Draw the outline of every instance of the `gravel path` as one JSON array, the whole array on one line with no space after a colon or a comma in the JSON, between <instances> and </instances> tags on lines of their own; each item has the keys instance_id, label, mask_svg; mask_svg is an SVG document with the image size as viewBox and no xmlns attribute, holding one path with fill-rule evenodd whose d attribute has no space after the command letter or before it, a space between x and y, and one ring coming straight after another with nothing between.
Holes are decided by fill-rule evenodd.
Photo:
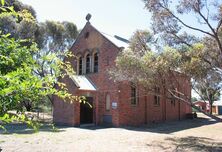
<instances>
[{"instance_id":1,"label":"gravel path","mask_svg":"<svg viewBox=\"0 0 222 152\"><path fill-rule=\"evenodd\" d=\"M30 130L24 129L24 126L11 126L14 133L8 134L0 134L0 149L4 152L139 152L180 151L184 151L188 152L193 151L222 151L222 123L217 123L214 121L201 115L202 118L191 120L187 120L149 126L138 128L129 127L127 128L100 128L96 127L80 128L75 128L71 127L67 128L60 128L58 132L52 132L48 129L43 129L38 133L34 133Z\"/></svg>"}]
</instances>

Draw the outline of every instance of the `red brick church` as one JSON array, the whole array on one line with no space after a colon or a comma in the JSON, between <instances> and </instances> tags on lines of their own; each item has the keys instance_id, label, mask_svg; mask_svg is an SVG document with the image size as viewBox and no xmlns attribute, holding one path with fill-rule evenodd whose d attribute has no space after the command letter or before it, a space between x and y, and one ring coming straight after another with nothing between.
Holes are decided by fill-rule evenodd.
<instances>
[{"instance_id":1,"label":"red brick church","mask_svg":"<svg viewBox=\"0 0 222 152\"><path fill-rule=\"evenodd\" d=\"M77 102L71 103L64 102L59 98L55 98L53 110L53 119L54 123L72 126L78 126L84 124L88 124L103 125L107 124L115 126L122 126L131 125L136 126L150 123L174 120L179 120L185 118L186 114L191 112L190 106L182 102L171 102L157 95L148 95L144 96L144 93L137 88L132 86L129 82L116 82L109 77L107 70L116 65L115 64L115 60L119 52L128 46L128 44L118 36L111 36L103 33L98 30L88 21L80 33L70 50L76 55L78 59L70 61L72 63L73 67L77 73L77 75L61 80L66 83L69 90L73 95L85 96L87 100L92 106L92 108L87 104ZM180 91L187 95L185 96L191 97L190 81L185 77L179 84L181 89Z\"/></svg>"}]
</instances>

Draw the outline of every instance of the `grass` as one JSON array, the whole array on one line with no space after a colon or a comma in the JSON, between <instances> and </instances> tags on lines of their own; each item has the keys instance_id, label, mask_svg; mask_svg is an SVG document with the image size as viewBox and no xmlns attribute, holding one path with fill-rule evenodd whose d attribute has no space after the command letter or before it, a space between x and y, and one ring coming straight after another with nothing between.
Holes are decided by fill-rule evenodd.
<instances>
[{"instance_id":1,"label":"grass","mask_svg":"<svg viewBox=\"0 0 222 152\"><path fill-rule=\"evenodd\" d=\"M0 143L3 143L7 141L1 140L0 139Z\"/></svg>"}]
</instances>

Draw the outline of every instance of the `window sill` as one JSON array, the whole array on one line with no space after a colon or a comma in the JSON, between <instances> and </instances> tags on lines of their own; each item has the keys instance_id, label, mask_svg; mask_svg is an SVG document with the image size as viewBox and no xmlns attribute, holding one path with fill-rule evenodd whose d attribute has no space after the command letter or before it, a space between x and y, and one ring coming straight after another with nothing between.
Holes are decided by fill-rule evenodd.
<instances>
[{"instance_id":1,"label":"window sill","mask_svg":"<svg viewBox=\"0 0 222 152\"><path fill-rule=\"evenodd\" d=\"M154 105L154 107L160 107L160 105Z\"/></svg>"},{"instance_id":2,"label":"window sill","mask_svg":"<svg viewBox=\"0 0 222 152\"><path fill-rule=\"evenodd\" d=\"M139 105L137 104L131 104L131 107L137 107Z\"/></svg>"},{"instance_id":3,"label":"window sill","mask_svg":"<svg viewBox=\"0 0 222 152\"><path fill-rule=\"evenodd\" d=\"M98 72L94 73L93 71L93 73L81 74L84 75L88 75L99 74Z\"/></svg>"}]
</instances>

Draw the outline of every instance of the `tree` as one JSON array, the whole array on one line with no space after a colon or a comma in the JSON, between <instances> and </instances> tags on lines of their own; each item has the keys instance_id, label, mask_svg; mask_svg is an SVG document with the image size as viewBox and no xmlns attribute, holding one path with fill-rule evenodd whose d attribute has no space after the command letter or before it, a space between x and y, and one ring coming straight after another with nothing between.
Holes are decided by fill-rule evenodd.
<instances>
[{"instance_id":1,"label":"tree","mask_svg":"<svg viewBox=\"0 0 222 152\"><path fill-rule=\"evenodd\" d=\"M140 85L144 86L145 91L151 94L155 94L155 87L157 86L163 90L163 96L169 99L177 99L178 102L182 101L196 108L194 104L190 102L191 98L182 92L178 86L181 86L180 82L188 81L186 82L190 84L189 79L193 80L191 84L192 88L197 89L197 84L202 83L206 80L213 88L221 85L221 75L211 67L211 65L201 59L207 54L207 50L203 49L204 45L199 43L195 43L192 47L184 47L185 50L175 49L171 47L165 47L162 52L155 52L151 50L153 49L148 49L142 53L138 53L138 48L129 47L129 49L123 50L119 55L116 60L116 67L109 72L114 79L119 81L126 80L133 82ZM138 38L134 36L131 37L138 39ZM185 79L181 80L182 77L185 77ZM142 41L135 41L138 42L144 42ZM148 46L143 48L149 48ZM212 117L216 119L218 118Z\"/></svg>"},{"instance_id":2,"label":"tree","mask_svg":"<svg viewBox=\"0 0 222 152\"><path fill-rule=\"evenodd\" d=\"M220 98L220 92L222 88L221 84L220 83L222 80L221 76L217 73L211 73L211 74L207 76L199 82L195 83L196 82L192 82L194 83L194 90L198 93L202 100L207 101L209 101L210 107L210 114L212 114L212 109L214 101L219 100Z\"/></svg>"},{"instance_id":3,"label":"tree","mask_svg":"<svg viewBox=\"0 0 222 152\"><path fill-rule=\"evenodd\" d=\"M24 4L21 2L17 0L5 0L5 3L3 7L6 8L14 7L13 8L13 10L16 12L23 11L21 10L26 10L30 13L31 13L34 18L36 18L36 12L32 6Z\"/></svg>"},{"instance_id":4,"label":"tree","mask_svg":"<svg viewBox=\"0 0 222 152\"><path fill-rule=\"evenodd\" d=\"M0 18L0 28L4 35L5 34L11 33L11 37L13 37L17 39L28 39L33 40L35 35L35 31L37 30L36 13L34 9L30 6L29 5L25 5L22 3L16 0L7 0L2 8L4 8L5 9L1 9L0 12L2 14ZM17 14L13 13L6 13L3 11L7 9L5 8L9 9L9 8L14 10ZM16 15L19 15L19 17L16 17Z\"/></svg>"},{"instance_id":5,"label":"tree","mask_svg":"<svg viewBox=\"0 0 222 152\"><path fill-rule=\"evenodd\" d=\"M163 96L169 99L177 97L179 98L177 95L180 91L178 87L177 88L179 81L175 80L183 75L183 74L179 72L175 72L178 70L178 67L182 61L182 55L175 49L170 48L166 47L163 52L156 52L152 51L149 47L149 41L145 40L145 35L135 32L131 39L131 43L129 49L123 50L119 55L116 60L116 67L109 71L111 77L118 81L122 81L126 80L135 83L133 84L138 84L144 88L147 93L155 94L155 87L159 87L163 92ZM179 97L186 102L190 102L189 101L188 97L184 95L183 97ZM152 35L148 34L147 37L151 40ZM143 49L141 53L141 45ZM135 44L136 41L136 46Z\"/></svg>"},{"instance_id":6,"label":"tree","mask_svg":"<svg viewBox=\"0 0 222 152\"><path fill-rule=\"evenodd\" d=\"M212 61L210 62L215 62L212 57L216 58L217 57L215 53L209 49L206 49L206 46L203 44L194 44L192 48L188 49L184 54L183 52L183 62L181 62L181 64L179 68L185 73L192 78L192 89L199 95L202 100L206 100L210 102L211 108L215 99L216 101L215 97L218 97L220 91L222 86L221 81L222 83L222 77L221 73L216 70L209 64L204 60L207 59Z\"/></svg>"},{"instance_id":7,"label":"tree","mask_svg":"<svg viewBox=\"0 0 222 152\"><path fill-rule=\"evenodd\" d=\"M192 97L191 100L191 102L195 102L199 100L195 97Z\"/></svg>"},{"instance_id":8,"label":"tree","mask_svg":"<svg viewBox=\"0 0 222 152\"><path fill-rule=\"evenodd\" d=\"M49 52L64 51L70 48L78 34L76 25L70 22L61 22L51 21L47 21L42 23L41 22L38 26L38 30L36 32L36 39L35 39L40 49L44 51Z\"/></svg>"},{"instance_id":9,"label":"tree","mask_svg":"<svg viewBox=\"0 0 222 152\"><path fill-rule=\"evenodd\" d=\"M40 51L38 48L36 43L32 42L29 46L24 46L25 42L30 40L18 39L12 38L9 34L5 35L5 34L0 33L0 121L7 123L16 120L28 123L33 127L37 127L33 121L29 121L29 119L23 115L15 115L11 116L11 117L7 114L9 110L16 110L23 113L25 111L24 107L27 102L34 104L38 104L45 96L50 95L55 95L63 99L63 100L71 102L76 101L81 101L83 97L74 96L68 92L65 84L58 81L59 78L62 77L67 76L75 73L71 67L70 63L64 61L55 54L51 53L50 55L39 58L44 61L45 60L52 63L53 75L48 74L43 77L35 74L34 72L41 68L38 64L36 60L33 55ZM0 18L2 15L13 14L19 18L21 14L17 13L12 9L3 9L3 13L0 13ZM72 54L66 53L63 57L72 57ZM3 6L0 6L0 8L8 8L4 6L4 1L2 0L1 2ZM34 18L25 18L28 20L32 20ZM56 88L54 87L55 83L58 87ZM0 128L2 128L1 124Z\"/></svg>"},{"instance_id":10,"label":"tree","mask_svg":"<svg viewBox=\"0 0 222 152\"><path fill-rule=\"evenodd\" d=\"M129 44L129 48L132 50L134 50L134 52L139 54L142 55L146 52L150 50L151 50L151 45L153 45L154 41L153 34L146 30L136 30L133 35L130 39L129 42L130 42Z\"/></svg>"},{"instance_id":11,"label":"tree","mask_svg":"<svg viewBox=\"0 0 222 152\"><path fill-rule=\"evenodd\" d=\"M35 40L37 43L40 50L40 51L34 54L34 56L40 68L35 71L35 73L41 77L45 77L47 75L51 75L51 76L55 75L55 72L53 68L55 64L54 60L51 59L51 56L53 56L62 60L64 59L68 52L66 51L70 48L78 34L76 25L72 23L68 22L64 22L46 21L45 23L41 23L38 25L38 29L36 32L36 36ZM53 104L53 100L52 96L48 96L48 98ZM57 84L54 84L54 88L55 86Z\"/></svg>"},{"instance_id":12,"label":"tree","mask_svg":"<svg viewBox=\"0 0 222 152\"><path fill-rule=\"evenodd\" d=\"M10 37L17 39L15 40L25 39L30 41L24 41L22 44L26 46L32 45L33 42L37 43L37 46L40 51L34 52L32 54L40 68L34 70L36 74L43 78L49 74L52 76L56 73L53 68L55 65L55 60L52 60L50 56L54 56L54 58L58 59L63 60L67 54L67 50L70 48L78 34L76 25L70 22L65 22L67 21L62 22L48 21L40 23L36 20L36 13L34 9L30 6L22 3L16 0L7 1L3 7L1 7L5 9L0 11L1 13L0 20L0 30L5 34L10 33ZM24 104L29 111L32 105L30 101L26 101ZM8 8L12 9L13 7L16 13L5 13L4 10L10 10ZM52 96L48 96L51 102L54 102Z\"/></svg>"},{"instance_id":13,"label":"tree","mask_svg":"<svg viewBox=\"0 0 222 152\"><path fill-rule=\"evenodd\" d=\"M39 51L34 43L30 48L20 45L24 41L16 40L12 39L5 35L1 35L0 40L1 47L0 51L1 57L0 55L1 60L0 65L0 89L1 87L0 95L0 115L10 110L15 109L19 111L23 111L22 107L25 101L31 101L32 103L39 102L39 100L47 95L56 95L67 100L71 100L73 101L77 98L68 93L65 84L58 82L57 79L66 75L73 73L70 65L64 62L52 55L48 60L55 60L54 65L54 72L57 74L51 75L47 75L42 78L34 74L34 70L38 69L39 67L32 55L33 52ZM55 83L61 88L59 90L53 87Z\"/></svg>"},{"instance_id":14,"label":"tree","mask_svg":"<svg viewBox=\"0 0 222 152\"><path fill-rule=\"evenodd\" d=\"M212 60L207 58L202 59L207 63L213 68L219 72L221 72L222 62L221 64L222 48L222 44L220 34L221 27L222 21L221 14L222 16L222 1L214 0L188 0L190 1L184 0L171 1L167 0L143 0L145 4L145 8L152 13L152 27L155 34L157 34L165 40L166 44L175 47L181 46L180 44L184 45L191 47L195 43L203 40L198 41L198 39L194 36L187 33L187 29L195 31L201 33L205 38L209 40L215 44L213 47L215 49L210 49L212 53L220 55L216 59L214 55L212 58L217 60L212 62ZM188 16L193 19L191 20L197 24L186 23L186 18L184 18ZM205 49L210 47L209 43L204 43ZM199 24L196 26L194 25Z\"/></svg>"}]
</instances>

